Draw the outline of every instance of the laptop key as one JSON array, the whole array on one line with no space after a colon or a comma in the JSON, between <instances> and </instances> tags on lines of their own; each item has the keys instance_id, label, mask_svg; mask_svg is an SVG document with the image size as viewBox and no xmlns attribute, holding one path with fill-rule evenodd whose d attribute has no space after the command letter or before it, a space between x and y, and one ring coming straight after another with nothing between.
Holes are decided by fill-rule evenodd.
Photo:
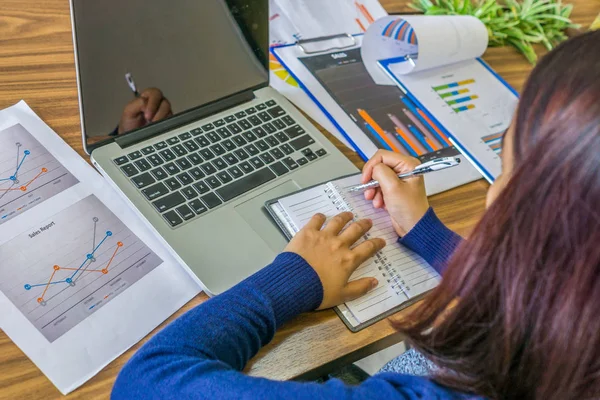
<instances>
[{"instance_id":1,"label":"laptop key","mask_svg":"<svg viewBox=\"0 0 600 400\"><path fill-rule=\"evenodd\" d=\"M200 168L197 167L190 170L189 173L196 181L205 177L205 175Z\"/></svg>"},{"instance_id":2,"label":"laptop key","mask_svg":"<svg viewBox=\"0 0 600 400\"><path fill-rule=\"evenodd\" d=\"M275 135L276 138L282 143L283 143L289 140L289 137L283 132L277 132Z\"/></svg>"},{"instance_id":3,"label":"laptop key","mask_svg":"<svg viewBox=\"0 0 600 400\"><path fill-rule=\"evenodd\" d=\"M211 209L216 207L221 204L222 204L222 201L218 198L216 194L212 193L209 193L201 198L206 205Z\"/></svg>"},{"instance_id":4,"label":"laptop key","mask_svg":"<svg viewBox=\"0 0 600 400\"><path fill-rule=\"evenodd\" d=\"M212 163L216 166L218 170L222 170L228 167L228 165L222 158L218 158L212 161Z\"/></svg>"},{"instance_id":5,"label":"laptop key","mask_svg":"<svg viewBox=\"0 0 600 400\"><path fill-rule=\"evenodd\" d=\"M155 183L157 181L150 175L151 174L147 172L145 173L132 178L131 180L135 185L138 189L141 189L151 185Z\"/></svg>"},{"instance_id":6,"label":"laptop key","mask_svg":"<svg viewBox=\"0 0 600 400\"><path fill-rule=\"evenodd\" d=\"M156 150L160 150L164 149L168 147L167 143L165 141L161 141L161 142L155 144L154 147Z\"/></svg>"},{"instance_id":7,"label":"laptop key","mask_svg":"<svg viewBox=\"0 0 600 400\"><path fill-rule=\"evenodd\" d=\"M113 160L114 163L119 166L122 165L123 165L129 162L129 158L128 160L127 156L122 156Z\"/></svg>"},{"instance_id":8,"label":"laptop key","mask_svg":"<svg viewBox=\"0 0 600 400\"><path fill-rule=\"evenodd\" d=\"M222 155L226 153L226 151L220 144L216 144L210 147L210 148L214 154L215 154L218 156Z\"/></svg>"},{"instance_id":9,"label":"laptop key","mask_svg":"<svg viewBox=\"0 0 600 400\"><path fill-rule=\"evenodd\" d=\"M239 118L243 118L247 116L247 115L244 111L240 111L240 112L235 113L235 117Z\"/></svg>"},{"instance_id":10,"label":"laptop key","mask_svg":"<svg viewBox=\"0 0 600 400\"><path fill-rule=\"evenodd\" d=\"M210 145L210 141L203 135L195 139L196 143L202 147L206 147Z\"/></svg>"},{"instance_id":11,"label":"laptop key","mask_svg":"<svg viewBox=\"0 0 600 400\"><path fill-rule=\"evenodd\" d=\"M200 166L200 167L207 175L211 175L217 172L216 168L211 164L210 163L206 163Z\"/></svg>"},{"instance_id":12,"label":"laptop key","mask_svg":"<svg viewBox=\"0 0 600 400\"><path fill-rule=\"evenodd\" d=\"M287 143L280 147L280 149L287 155L292 154L294 151L294 149Z\"/></svg>"},{"instance_id":13,"label":"laptop key","mask_svg":"<svg viewBox=\"0 0 600 400\"><path fill-rule=\"evenodd\" d=\"M324 149L318 149L316 152L317 156L321 157L327 154L326 150Z\"/></svg>"},{"instance_id":14,"label":"laptop key","mask_svg":"<svg viewBox=\"0 0 600 400\"><path fill-rule=\"evenodd\" d=\"M239 160L244 160L250 157L249 156L243 149L238 149L234 151L234 153Z\"/></svg>"},{"instance_id":15,"label":"laptop key","mask_svg":"<svg viewBox=\"0 0 600 400\"><path fill-rule=\"evenodd\" d=\"M134 160L141 158L143 156L141 152L140 151L136 151L128 154L129 159L133 161Z\"/></svg>"},{"instance_id":16,"label":"laptop key","mask_svg":"<svg viewBox=\"0 0 600 400\"><path fill-rule=\"evenodd\" d=\"M159 167L150 171L153 176L158 180L160 180L164 179L168 177L168 175L165 170L161 167Z\"/></svg>"},{"instance_id":17,"label":"laptop key","mask_svg":"<svg viewBox=\"0 0 600 400\"><path fill-rule=\"evenodd\" d=\"M264 166L265 164L259 159L261 158L256 157L249 160L249 161L252 165L254 168L258 169Z\"/></svg>"},{"instance_id":18,"label":"laptop key","mask_svg":"<svg viewBox=\"0 0 600 400\"><path fill-rule=\"evenodd\" d=\"M230 165L235 165L238 161L238 159L232 154L227 154L222 158Z\"/></svg>"},{"instance_id":19,"label":"laptop key","mask_svg":"<svg viewBox=\"0 0 600 400\"><path fill-rule=\"evenodd\" d=\"M163 215L163 216L167 222L168 222L171 227L175 227L183 223L183 221L179 215L174 211L170 211L164 214Z\"/></svg>"},{"instance_id":20,"label":"laptop key","mask_svg":"<svg viewBox=\"0 0 600 400\"><path fill-rule=\"evenodd\" d=\"M199 148L199 147L194 141L190 140L183 143L183 144L188 151L191 152L197 151Z\"/></svg>"},{"instance_id":21,"label":"laptop key","mask_svg":"<svg viewBox=\"0 0 600 400\"><path fill-rule=\"evenodd\" d=\"M242 132L242 130L238 124L237 123L233 123L227 126L227 127L232 134L237 134Z\"/></svg>"},{"instance_id":22,"label":"laptop key","mask_svg":"<svg viewBox=\"0 0 600 400\"><path fill-rule=\"evenodd\" d=\"M211 176L206 179L206 183L212 188L215 189L221 186L221 182L219 180L216 176Z\"/></svg>"},{"instance_id":23,"label":"laptop key","mask_svg":"<svg viewBox=\"0 0 600 400\"><path fill-rule=\"evenodd\" d=\"M174 145L180 142L180 139L176 137L171 137L173 138L170 138L166 140L169 145Z\"/></svg>"},{"instance_id":24,"label":"laptop key","mask_svg":"<svg viewBox=\"0 0 600 400\"><path fill-rule=\"evenodd\" d=\"M268 168L264 168L254 172L234 182L216 190L217 194L225 201L229 201L262 185L276 178L276 175Z\"/></svg>"},{"instance_id":25,"label":"laptop key","mask_svg":"<svg viewBox=\"0 0 600 400\"><path fill-rule=\"evenodd\" d=\"M157 184L142 190L142 194L149 200L151 201L156 199L169 193L169 189L162 183L157 183Z\"/></svg>"},{"instance_id":26,"label":"laptop key","mask_svg":"<svg viewBox=\"0 0 600 400\"><path fill-rule=\"evenodd\" d=\"M255 133L259 138L263 138L268 135L264 128L260 127L256 127L258 128L253 129L253 133Z\"/></svg>"},{"instance_id":27,"label":"laptop key","mask_svg":"<svg viewBox=\"0 0 600 400\"><path fill-rule=\"evenodd\" d=\"M129 164L122 166L121 169L127 177L132 177L137 174L139 173L139 172L136 167L132 164Z\"/></svg>"},{"instance_id":28,"label":"laptop key","mask_svg":"<svg viewBox=\"0 0 600 400\"><path fill-rule=\"evenodd\" d=\"M272 147L278 146L279 145L279 141L273 136L269 136L265 138L265 141Z\"/></svg>"},{"instance_id":29,"label":"laptop key","mask_svg":"<svg viewBox=\"0 0 600 400\"><path fill-rule=\"evenodd\" d=\"M266 123L263 127L268 134L272 134L276 132L277 132L277 130L274 125L273 125L270 123Z\"/></svg>"},{"instance_id":30,"label":"laptop key","mask_svg":"<svg viewBox=\"0 0 600 400\"><path fill-rule=\"evenodd\" d=\"M156 166L160 165L164 163L163 159L156 154L152 154L150 155L149 155L147 159L148 159L150 163L154 166Z\"/></svg>"},{"instance_id":31,"label":"laptop key","mask_svg":"<svg viewBox=\"0 0 600 400\"><path fill-rule=\"evenodd\" d=\"M270 147L265 141L261 139L262 140L258 140L255 144L257 148L261 151L265 151L269 149Z\"/></svg>"},{"instance_id":32,"label":"laptop key","mask_svg":"<svg viewBox=\"0 0 600 400\"><path fill-rule=\"evenodd\" d=\"M190 132L186 132L179 135L178 136L182 141L190 139L192 136Z\"/></svg>"},{"instance_id":33,"label":"laptop key","mask_svg":"<svg viewBox=\"0 0 600 400\"><path fill-rule=\"evenodd\" d=\"M190 186L189 186L182 188L181 192L188 200L191 199L198 197L198 193Z\"/></svg>"},{"instance_id":34,"label":"laptop key","mask_svg":"<svg viewBox=\"0 0 600 400\"><path fill-rule=\"evenodd\" d=\"M263 123L261 119L257 116L255 115L253 115L249 117L248 120L252 125L257 126L261 125Z\"/></svg>"},{"instance_id":35,"label":"laptop key","mask_svg":"<svg viewBox=\"0 0 600 400\"><path fill-rule=\"evenodd\" d=\"M247 131L243 133L243 137L249 142L252 142L258 139L256 135L252 132L251 131Z\"/></svg>"},{"instance_id":36,"label":"laptop key","mask_svg":"<svg viewBox=\"0 0 600 400\"><path fill-rule=\"evenodd\" d=\"M187 221L195 217L195 213L186 205L185 204L175 209L183 219Z\"/></svg>"},{"instance_id":37,"label":"laptop key","mask_svg":"<svg viewBox=\"0 0 600 400\"><path fill-rule=\"evenodd\" d=\"M304 157L301 158L295 161L301 166L306 165L308 162L308 160Z\"/></svg>"},{"instance_id":38,"label":"laptop key","mask_svg":"<svg viewBox=\"0 0 600 400\"><path fill-rule=\"evenodd\" d=\"M274 118L278 118L286 114L285 110L280 106L276 106L271 108L266 111Z\"/></svg>"},{"instance_id":39,"label":"laptop key","mask_svg":"<svg viewBox=\"0 0 600 400\"><path fill-rule=\"evenodd\" d=\"M295 120L291 117L288 115L287 115L283 117L282 120L286 125L291 126L296 124Z\"/></svg>"},{"instance_id":40,"label":"laptop key","mask_svg":"<svg viewBox=\"0 0 600 400\"><path fill-rule=\"evenodd\" d=\"M277 103L276 104L275 100L270 100L265 103L267 105L265 106L271 107L275 106Z\"/></svg>"},{"instance_id":41,"label":"laptop key","mask_svg":"<svg viewBox=\"0 0 600 400\"><path fill-rule=\"evenodd\" d=\"M198 215L200 215L208 211L208 209L204 204L203 202L198 199L193 201L187 204L193 209L193 211Z\"/></svg>"},{"instance_id":42,"label":"laptop key","mask_svg":"<svg viewBox=\"0 0 600 400\"><path fill-rule=\"evenodd\" d=\"M264 153L260 155L260 157L264 162L268 164L273 162L276 160L268 153Z\"/></svg>"},{"instance_id":43,"label":"laptop key","mask_svg":"<svg viewBox=\"0 0 600 400\"><path fill-rule=\"evenodd\" d=\"M288 169L282 162L277 162L269 166L277 175L278 176L280 176L290 171Z\"/></svg>"},{"instance_id":44,"label":"laptop key","mask_svg":"<svg viewBox=\"0 0 600 400\"><path fill-rule=\"evenodd\" d=\"M141 159L134 162L134 163L138 169L142 172L146 171L152 168L152 165L145 159Z\"/></svg>"},{"instance_id":45,"label":"laptop key","mask_svg":"<svg viewBox=\"0 0 600 400\"><path fill-rule=\"evenodd\" d=\"M198 165L203 162L203 160L201 156L197 153L193 153L188 156L188 160L194 165Z\"/></svg>"},{"instance_id":46,"label":"laptop key","mask_svg":"<svg viewBox=\"0 0 600 400\"><path fill-rule=\"evenodd\" d=\"M216 121L213 122L215 123L213 123L215 127L220 127L224 126L226 122L225 121L224 119L220 119Z\"/></svg>"},{"instance_id":47,"label":"laptop key","mask_svg":"<svg viewBox=\"0 0 600 400\"><path fill-rule=\"evenodd\" d=\"M173 163L169 163L164 166L165 170L170 174L168 175L174 175L182 171Z\"/></svg>"},{"instance_id":48,"label":"laptop key","mask_svg":"<svg viewBox=\"0 0 600 400\"><path fill-rule=\"evenodd\" d=\"M262 111L267 109L267 106L264 104L260 104L256 106L256 108L258 111Z\"/></svg>"},{"instance_id":49,"label":"laptop key","mask_svg":"<svg viewBox=\"0 0 600 400\"><path fill-rule=\"evenodd\" d=\"M239 166L243 172L244 171L247 175L248 174L254 171L254 169L250 163L248 162L244 162L239 165Z\"/></svg>"},{"instance_id":50,"label":"laptop key","mask_svg":"<svg viewBox=\"0 0 600 400\"><path fill-rule=\"evenodd\" d=\"M315 143L314 139L308 135L305 135L291 141L290 144L295 150L300 150L310 145Z\"/></svg>"},{"instance_id":51,"label":"laptop key","mask_svg":"<svg viewBox=\"0 0 600 400\"><path fill-rule=\"evenodd\" d=\"M231 132L226 128L224 127L218 129L217 132L222 139L228 138L228 137L232 136Z\"/></svg>"},{"instance_id":52,"label":"laptop key","mask_svg":"<svg viewBox=\"0 0 600 400\"><path fill-rule=\"evenodd\" d=\"M249 156L253 156L259 154L260 152L256 146L252 144L251 144L243 148L251 155Z\"/></svg>"},{"instance_id":53,"label":"laptop key","mask_svg":"<svg viewBox=\"0 0 600 400\"><path fill-rule=\"evenodd\" d=\"M155 208L160 212L164 212L169 210L185 202L185 198L180 192L174 192L157 200L152 203Z\"/></svg>"},{"instance_id":54,"label":"laptop key","mask_svg":"<svg viewBox=\"0 0 600 400\"><path fill-rule=\"evenodd\" d=\"M264 122L267 122L272 120L272 118L268 112L263 111L258 114L259 118Z\"/></svg>"},{"instance_id":55,"label":"laptop key","mask_svg":"<svg viewBox=\"0 0 600 400\"><path fill-rule=\"evenodd\" d=\"M280 149L276 148L274 150L273 148L270 152L276 159L280 159L284 157L285 157L285 155Z\"/></svg>"},{"instance_id":56,"label":"laptop key","mask_svg":"<svg viewBox=\"0 0 600 400\"><path fill-rule=\"evenodd\" d=\"M215 143L221 140L221 138L217 133L213 131L214 132L210 132L206 135L209 140L213 143Z\"/></svg>"},{"instance_id":57,"label":"laptop key","mask_svg":"<svg viewBox=\"0 0 600 400\"><path fill-rule=\"evenodd\" d=\"M238 121L239 126L244 130L248 130L253 128L253 125L245 119L243 119Z\"/></svg>"},{"instance_id":58,"label":"laptop key","mask_svg":"<svg viewBox=\"0 0 600 400\"><path fill-rule=\"evenodd\" d=\"M207 161L212 159L215 157L213 153L208 149L203 149L199 151L199 154L205 159L203 160L207 160Z\"/></svg>"},{"instance_id":59,"label":"laptop key","mask_svg":"<svg viewBox=\"0 0 600 400\"><path fill-rule=\"evenodd\" d=\"M292 159L292 158L288 157L282 160L285 165L291 170L293 170L299 167L297 163Z\"/></svg>"},{"instance_id":60,"label":"laptop key","mask_svg":"<svg viewBox=\"0 0 600 400\"><path fill-rule=\"evenodd\" d=\"M236 136L234 137L233 138L233 142L238 146L242 146L248 143L246 141L242 136Z\"/></svg>"},{"instance_id":61,"label":"laptop key","mask_svg":"<svg viewBox=\"0 0 600 400\"><path fill-rule=\"evenodd\" d=\"M252 107L250 108L245 110L248 115L251 115L256 113L257 112L256 108Z\"/></svg>"},{"instance_id":62,"label":"laptop key","mask_svg":"<svg viewBox=\"0 0 600 400\"><path fill-rule=\"evenodd\" d=\"M185 173L185 172L177 176L177 178L184 186L190 184L194 182L193 178L187 173Z\"/></svg>"},{"instance_id":63,"label":"laptop key","mask_svg":"<svg viewBox=\"0 0 600 400\"><path fill-rule=\"evenodd\" d=\"M242 177L243 175L243 173L238 166L231 167L233 168L228 169L228 171L232 177L236 179Z\"/></svg>"},{"instance_id":64,"label":"laptop key","mask_svg":"<svg viewBox=\"0 0 600 400\"><path fill-rule=\"evenodd\" d=\"M159 152L162 158L166 161L172 161L177 158L176 157L174 153L169 149L166 149Z\"/></svg>"},{"instance_id":65,"label":"laptop key","mask_svg":"<svg viewBox=\"0 0 600 400\"><path fill-rule=\"evenodd\" d=\"M291 139L293 139L302 135L306 133L306 131L298 125L296 125L292 127L286 129L285 132Z\"/></svg>"},{"instance_id":66,"label":"laptop key","mask_svg":"<svg viewBox=\"0 0 600 400\"><path fill-rule=\"evenodd\" d=\"M230 123L236 120L235 116L231 115L230 115L226 117L225 116L225 121L228 123Z\"/></svg>"},{"instance_id":67,"label":"laptop key","mask_svg":"<svg viewBox=\"0 0 600 400\"><path fill-rule=\"evenodd\" d=\"M154 147L152 146L148 146L142 149L141 148L141 152L145 155L151 154L155 152L156 151Z\"/></svg>"},{"instance_id":68,"label":"laptop key","mask_svg":"<svg viewBox=\"0 0 600 400\"><path fill-rule=\"evenodd\" d=\"M228 151L232 151L237 147L230 139L226 139L221 143L224 148Z\"/></svg>"},{"instance_id":69,"label":"laptop key","mask_svg":"<svg viewBox=\"0 0 600 400\"><path fill-rule=\"evenodd\" d=\"M207 125L203 125L202 128L205 132L207 132L214 129L215 128L213 124L205 124Z\"/></svg>"},{"instance_id":70,"label":"laptop key","mask_svg":"<svg viewBox=\"0 0 600 400\"><path fill-rule=\"evenodd\" d=\"M186 170L192 167L192 163L186 158L182 158L177 160L176 159L176 164L178 165L181 170Z\"/></svg>"},{"instance_id":71,"label":"laptop key","mask_svg":"<svg viewBox=\"0 0 600 400\"><path fill-rule=\"evenodd\" d=\"M198 193L202 194L206 193L210 191L210 189L206 183L202 181L196 183L192 186L198 191Z\"/></svg>"},{"instance_id":72,"label":"laptop key","mask_svg":"<svg viewBox=\"0 0 600 400\"><path fill-rule=\"evenodd\" d=\"M175 178L169 178L164 181L164 182L171 191L176 190L182 187L181 183Z\"/></svg>"},{"instance_id":73,"label":"laptop key","mask_svg":"<svg viewBox=\"0 0 600 400\"><path fill-rule=\"evenodd\" d=\"M277 119L277 120L272 121L272 123L278 130L282 130L286 128L287 126L281 119Z\"/></svg>"},{"instance_id":74,"label":"laptop key","mask_svg":"<svg viewBox=\"0 0 600 400\"><path fill-rule=\"evenodd\" d=\"M218 173L217 176L222 183L225 184L226 184L232 181L233 179L226 171L222 171Z\"/></svg>"},{"instance_id":75,"label":"laptop key","mask_svg":"<svg viewBox=\"0 0 600 400\"><path fill-rule=\"evenodd\" d=\"M195 128L190 131L193 136L197 136L201 134L203 132L201 128Z\"/></svg>"}]
</instances>

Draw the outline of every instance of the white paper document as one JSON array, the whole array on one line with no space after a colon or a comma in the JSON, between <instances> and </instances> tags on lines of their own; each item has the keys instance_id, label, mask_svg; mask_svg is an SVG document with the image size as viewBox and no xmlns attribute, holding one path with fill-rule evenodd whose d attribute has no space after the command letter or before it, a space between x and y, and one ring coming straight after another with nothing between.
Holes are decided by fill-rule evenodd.
<instances>
[{"instance_id":1,"label":"white paper document","mask_svg":"<svg viewBox=\"0 0 600 400\"><path fill-rule=\"evenodd\" d=\"M146 335L201 291L153 235L107 184L104 179L41 120L23 101L0 112L0 326L6 333L55 385L64 395L77 388Z\"/></svg>"}]
</instances>

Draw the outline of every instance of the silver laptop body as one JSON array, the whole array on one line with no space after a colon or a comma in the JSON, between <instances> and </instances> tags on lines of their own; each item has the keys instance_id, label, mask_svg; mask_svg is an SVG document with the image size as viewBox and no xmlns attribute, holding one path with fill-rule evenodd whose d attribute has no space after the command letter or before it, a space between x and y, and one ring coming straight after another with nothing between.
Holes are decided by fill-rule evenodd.
<instances>
[{"instance_id":1,"label":"silver laptop body","mask_svg":"<svg viewBox=\"0 0 600 400\"><path fill-rule=\"evenodd\" d=\"M183 0L179 1L107 0L101 2L71 0L71 5L84 145L95 166L163 241L199 284L211 295L219 294L267 265L286 246L286 240L264 209L265 201L344 175L359 172L329 141L280 94L268 86L268 0ZM158 87L173 108L165 119L145 122L129 132L121 130L128 107L133 110L140 101L146 102L144 87Z\"/></svg>"}]
</instances>

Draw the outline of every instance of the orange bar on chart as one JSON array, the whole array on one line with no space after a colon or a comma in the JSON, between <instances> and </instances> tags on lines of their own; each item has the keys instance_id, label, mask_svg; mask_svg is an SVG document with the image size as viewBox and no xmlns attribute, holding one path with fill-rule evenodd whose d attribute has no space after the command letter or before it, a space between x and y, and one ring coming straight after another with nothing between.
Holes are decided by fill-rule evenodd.
<instances>
[{"instance_id":1,"label":"orange bar on chart","mask_svg":"<svg viewBox=\"0 0 600 400\"><path fill-rule=\"evenodd\" d=\"M361 19L356 18L356 21L360 28L363 32L366 32L366 29L360 20Z\"/></svg>"},{"instance_id":2,"label":"orange bar on chart","mask_svg":"<svg viewBox=\"0 0 600 400\"><path fill-rule=\"evenodd\" d=\"M365 110L359 109L358 112L361 117L367 122L386 143L393 151L399 153L400 149L397 148L395 144L391 142L385 134L384 130L378 125Z\"/></svg>"},{"instance_id":3,"label":"orange bar on chart","mask_svg":"<svg viewBox=\"0 0 600 400\"><path fill-rule=\"evenodd\" d=\"M370 14L368 10L363 4L356 2L355 3L359 10L360 10L367 20L369 24L371 24L375 21L371 14Z\"/></svg>"},{"instance_id":4,"label":"orange bar on chart","mask_svg":"<svg viewBox=\"0 0 600 400\"><path fill-rule=\"evenodd\" d=\"M404 140L411 148L416 154L421 155L424 153L420 150L418 146L415 145L415 144L400 128L396 127L396 131Z\"/></svg>"},{"instance_id":5,"label":"orange bar on chart","mask_svg":"<svg viewBox=\"0 0 600 400\"><path fill-rule=\"evenodd\" d=\"M445 134L429 119L425 113L424 113L419 109L417 109L417 111L422 118L426 120L429 125L433 127L433 128L440 136L446 143L447 145L452 146L453 146L451 142L450 142Z\"/></svg>"}]
</instances>

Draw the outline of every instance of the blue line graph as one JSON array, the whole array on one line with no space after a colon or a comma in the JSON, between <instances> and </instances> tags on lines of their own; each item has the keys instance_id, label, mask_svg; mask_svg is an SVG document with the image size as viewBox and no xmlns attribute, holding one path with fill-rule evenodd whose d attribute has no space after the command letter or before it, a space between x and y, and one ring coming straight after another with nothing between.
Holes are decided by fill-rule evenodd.
<instances>
[{"instance_id":1,"label":"blue line graph","mask_svg":"<svg viewBox=\"0 0 600 400\"><path fill-rule=\"evenodd\" d=\"M31 154L29 150L24 150L23 153L23 157L19 162L20 151L19 153L20 144L17 144L17 166L14 173L10 176L8 178L4 178L0 179L0 183L2 181L10 181L17 182L18 180L18 173L22 166L27 156Z\"/></svg>"}]
</instances>

